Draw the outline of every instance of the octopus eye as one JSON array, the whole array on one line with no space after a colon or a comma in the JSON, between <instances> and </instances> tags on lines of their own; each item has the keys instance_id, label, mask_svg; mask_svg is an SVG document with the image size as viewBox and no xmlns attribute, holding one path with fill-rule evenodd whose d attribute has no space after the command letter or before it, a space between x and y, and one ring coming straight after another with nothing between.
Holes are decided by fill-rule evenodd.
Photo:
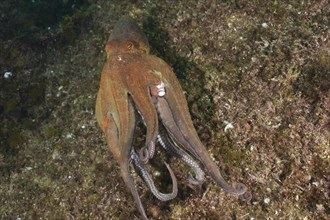
<instances>
[{"instance_id":1,"label":"octopus eye","mask_svg":"<svg viewBox=\"0 0 330 220\"><path fill-rule=\"evenodd\" d=\"M129 50L133 49L133 43L129 41L126 43L127 50L128 49Z\"/></svg>"}]
</instances>

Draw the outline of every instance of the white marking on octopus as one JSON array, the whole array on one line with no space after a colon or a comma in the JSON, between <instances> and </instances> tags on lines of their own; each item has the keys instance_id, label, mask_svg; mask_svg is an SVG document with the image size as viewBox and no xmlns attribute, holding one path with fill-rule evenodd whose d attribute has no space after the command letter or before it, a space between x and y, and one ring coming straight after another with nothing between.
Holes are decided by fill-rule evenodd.
<instances>
[{"instance_id":1,"label":"white marking on octopus","mask_svg":"<svg viewBox=\"0 0 330 220\"><path fill-rule=\"evenodd\" d=\"M158 96L161 97L165 95L165 85L162 81L160 84L156 86L158 90Z\"/></svg>"}]
</instances>

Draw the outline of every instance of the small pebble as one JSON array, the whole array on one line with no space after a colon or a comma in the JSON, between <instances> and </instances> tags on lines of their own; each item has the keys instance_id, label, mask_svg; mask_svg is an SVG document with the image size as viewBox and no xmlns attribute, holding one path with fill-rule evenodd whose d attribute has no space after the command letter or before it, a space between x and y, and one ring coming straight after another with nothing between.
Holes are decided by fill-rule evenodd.
<instances>
[{"instance_id":1,"label":"small pebble","mask_svg":"<svg viewBox=\"0 0 330 220\"><path fill-rule=\"evenodd\" d=\"M268 28L268 24L264 22L260 25L264 28Z\"/></svg>"},{"instance_id":2,"label":"small pebble","mask_svg":"<svg viewBox=\"0 0 330 220\"><path fill-rule=\"evenodd\" d=\"M264 201L264 203L268 205L270 202L270 198L265 198Z\"/></svg>"},{"instance_id":3,"label":"small pebble","mask_svg":"<svg viewBox=\"0 0 330 220\"><path fill-rule=\"evenodd\" d=\"M73 137L75 136L71 133L67 133L69 134L66 134L66 138L69 139L75 138Z\"/></svg>"},{"instance_id":4,"label":"small pebble","mask_svg":"<svg viewBox=\"0 0 330 220\"><path fill-rule=\"evenodd\" d=\"M11 73L13 72L7 71L4 73L4 78L8 79L8 78L12 77L13 74Z\"/></svg>"},{"instance_id":5,"label":"small pebble","mask_svg":"<svg viewBox=\"0 0 330 220\"><path fill-rule=\"evenodd\" d=\"M225 121L226 125L224 129L225 134L229 129L233 129L234 127L232 123Z\"/></svg>"}]
</instances>

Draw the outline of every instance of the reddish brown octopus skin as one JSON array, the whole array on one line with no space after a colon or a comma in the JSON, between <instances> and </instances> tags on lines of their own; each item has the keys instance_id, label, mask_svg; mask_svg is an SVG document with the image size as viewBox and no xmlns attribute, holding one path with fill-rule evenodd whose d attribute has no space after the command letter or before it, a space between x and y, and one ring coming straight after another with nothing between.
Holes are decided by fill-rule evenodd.
<instances>
[{"instance_id":1,"label":"reddish brown octopus skin","mask_svg":"<svg viewBox=\"0 0 330 220\"><path fill-rule=\"evenodd\" d=\"M106 46L107 60L103 67L96 104L96 116L98 123L105 135L106 141L117 162L119 163L122 177L132 194L143 219L148 219L131 176L129 167L135 151L132 147L132 143L136 122L136 111L139 112L147 128L145 149L148 153L156 141L158 133L159 123L163 125L174 145L182 149L190 154L200 161L212 178L227 192L236 195L242 195L247 192L247 188L241 183L237 184L235 189L229 186L223 178L217 166L212 160L204 146L201 142L195 130L189 113L188 106L181 87L172 69L164 61L149 53L149 45L146 37L135 22L129 16L125 16L118 21ZM167 196L164 201L171 199L176 196L176 179L169 167L173 183L173 194L162 194ZM165 94L157 93L160 84L164 86ZM144 166L134 160L136 167ZM139 171L148 176L147 172L141 168Z\"/></svg>"}]
</instances>

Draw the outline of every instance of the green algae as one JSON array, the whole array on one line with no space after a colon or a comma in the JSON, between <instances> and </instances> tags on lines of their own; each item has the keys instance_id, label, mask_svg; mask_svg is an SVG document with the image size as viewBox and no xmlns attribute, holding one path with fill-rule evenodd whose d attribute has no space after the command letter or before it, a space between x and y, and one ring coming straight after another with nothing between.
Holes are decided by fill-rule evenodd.
<instances>
[{"instance_id":1,"label":"green algae","mask_svg":"<svg viewBox=\"0 0 330 220\"><path fill-rule=\"evenodd\" d=\"M8 133L7 143L9 148L13 148L17 147L21 145L25 142L24 137L20 134L18 130L11 130L9 134Z\"/></svg>"},{"instance_id":2,"label":"green algae","mask_svg":"<svg viewBox=\"0 0 330 220\"><path fill-rule=\"evenodd\" d=\"M9 99L8 101L4 103L4 113L7 114L14 110L15 109L16 109L19 104L17 100L13 99Z\"/></svg>"},{"instance_id":3,"label":"green algae","mask_svg":"<svg viewBox=\"0 0 330 220\"><path fill-rule=\"evenodd\" d=\"M325 50L321 50L319 54L318 54L308 62L302 71L302 73L297 80L296 86L299 91L306 97L310 99L315 101L328 92L329 92L330 84L329 79L328 81L330 70L330 60L329 51Z\"/></svg>"},{"instance_id":4,"label":"green algae","mask_svg":"<svg viewBox=\"0 0 330 220\"><path fill-rule=\"evenodd\" d=\"M62 132L62 130L56 127L46 127L43 131L45 138L49 139L50 138L59 138L61 136ZM55 147L58 148L62 148L60 147Z\"/></svg>"},{"instance_id":5,"label":"green algae","mask_svg":"<svg viewBox=\"0 0 330 220\"><path fill-rule=\"evenodd\" d=\"M4 13L0 20L0 23L2 27L2 33L0 36L0 38L4 40L13 39L26 41L30 43L37 43L37 39L41 34L45 34L47 29L49 30L61 22L64 16L69 16L75 13L78 9L83 8L87 8L89 4L88 1L83 0L75 1L51 1L47 0L43 1L29 1L20 0L16 1L4 1L1 7L3 13ZM14 26L17 28L12 28Z\"/></svg>"}]
</instances>

